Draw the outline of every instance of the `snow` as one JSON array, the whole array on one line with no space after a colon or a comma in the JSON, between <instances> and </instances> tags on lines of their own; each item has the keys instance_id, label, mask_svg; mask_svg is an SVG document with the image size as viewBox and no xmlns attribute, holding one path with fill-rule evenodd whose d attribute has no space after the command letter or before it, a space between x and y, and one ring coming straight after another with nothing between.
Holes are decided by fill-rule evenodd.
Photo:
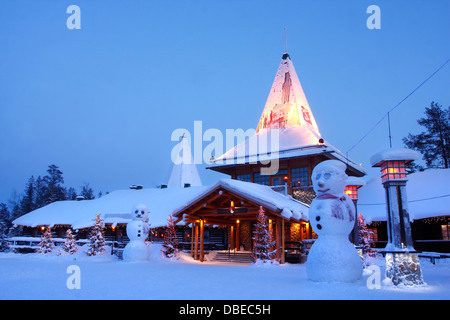
<instances>
[{"instance_id":1,"label":"snow","mask_svg":"<svg viewBox=\"0 0 450 320\"><path fill-rule=\"evenodd\" d=\"M375 154L370 158L370 162L372 166L379 166L380 161L386 161L390 160L394 161L399 160L404 160L408 161L420 159L420 153L416 151L408 149L400 148L390 148L381 151Z\"/></svg>"},{"instance_id":2,"label":"snow","mask_svg":"<svg viewBox=\"0 0 450 320\"><path fill-rule=\"evenodd\" d=\"M179 260L163 258L160 250L162 245L155 243L150 246L151 257L148 262L127 262L119 260L111 255L88 257L79 252L72 256L0 253L0 299L159 299L176 300L180 299L195 300L285 300L306 299L310 300L323 299L421 299L450 299L450 260L437 260L435 266L427 260L420 260L426 285L414 287L396 287L382 280L380 289L368 289L367 282L371 283L371 271L366 270L361 280L353 283L320 283L307 280L305 264L221 265L210 262L201 263L193 260L185 253ZM69 276L66 269L73 264L80 268L80 289L68 289L66 283ZM379 257L373 261L381 268L381 281L384 277L385 261ZM260 285L264 278L264 286Z\"/></svg>"},{"instance_id":3,"label":"snow","mask_svg":"<svg viewBox=\"0 0 450 320\"><path fill-rule=\"evenodd\" d=\"M64 201L58 201L33 211L14 220L13 224L33 227L43 225L48 225L63 224L72 225L74 229L79 229L93 226L96 214L100 213L104 223L109 223L114 224L131 222L131 209L138 204L145 204L149 210L149 221L150 227L166 226L168 218L175 208L180 206L206 189L206 187L190 187L188 188L169 188L163 189L151 188L136 190L118 190L111 193L100 198L92 200L74 201L70 200Z\"/></svg>"},{"instance_id":4,"label":"snow","mask_svg":"<svg viewBox=\"0 0 450 320\"><path fill-rule=\"evenodd\" d=\"M210 168L225 166L232 164L236 164L253 163L277 159L281 159L307 156L323 154L335 159L341 160L359 172L365 174L364 168L360 165L349 159L338 149L325 139L323 143L319 143L320 136L307 126L300 126L296 125L282 129L265 129L260 131L229 150L218 158L216 158Z\"/></svg>"},{"instance_id":5,"label":"snow","mask_svg":"<svg viewBox=\"0 0 450 320\"><path fill-rule=\"evenodd\" d=\"M432 169L421 172L417 172L407 175L408 182L406 186L410 221L439 216L450 216L450 191L449 187L450 175L450 169ZM381 178L377 177L368 181L365 186L361 187L358 192L358 213L362 213L366 223L370 224L373 221L387 221L387 216L386 207L385 190L381 182Z\"/></svg>"}]
</instances>

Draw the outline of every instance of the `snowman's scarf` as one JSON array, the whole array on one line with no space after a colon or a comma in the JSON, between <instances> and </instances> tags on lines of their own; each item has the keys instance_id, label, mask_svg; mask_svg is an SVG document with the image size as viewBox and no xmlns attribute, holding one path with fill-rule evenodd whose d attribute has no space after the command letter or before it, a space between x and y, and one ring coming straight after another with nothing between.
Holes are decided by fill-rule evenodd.
<instances>
[{"instance_id":1,"label":"snowman's scarf","mask_svg":"<svg viewBox=\"0 0 450 320\"><path fill-rule=\"evenodd\" d=\"M350 221L354 221L354 216L352 215L352 211L344 195L343 195L339 197L329 193L323 193L316 197L316 199L321 200L326 200L330 199L334 200L338 200L344 203L348 211ZM336 204L332 204L331 209L332 217L334 217L338 219L344 220L344 214L341 206L337 203Z\"/></svg>"}]
</instances>

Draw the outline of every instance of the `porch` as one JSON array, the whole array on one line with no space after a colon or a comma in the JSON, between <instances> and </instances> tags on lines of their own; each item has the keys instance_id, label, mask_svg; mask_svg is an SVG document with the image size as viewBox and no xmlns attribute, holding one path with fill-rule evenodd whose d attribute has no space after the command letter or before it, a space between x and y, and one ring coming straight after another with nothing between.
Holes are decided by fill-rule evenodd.
<instances>
[{"instance_id":1,"label":"porch","mask_svg":"<svg viewBox=\"0 0 450 320\"><path fill-rule=\"evenodd\" d=\"M224 228L227 239L227 249L233 252L252 251L253 247L252 236L260 206L262 207L269 223L269 227L275 240L276 260L284 264L286 260L286 251L288 242L294 240L298 241L311 238L312 234L307 221L308 206L288 196L283 195L274 191L269 187L252 183L234 180L223 179L194 199L189 202L185 206L174 211L173 215L177 223L184 221L185 225L190 225L190 251L193 258L202 262L205 260L205 252L208 248L208 241L205 241L205 229L209 227ZM301 249L299 245L294 246L292 251Z\"/></svg>"}]
</instances>

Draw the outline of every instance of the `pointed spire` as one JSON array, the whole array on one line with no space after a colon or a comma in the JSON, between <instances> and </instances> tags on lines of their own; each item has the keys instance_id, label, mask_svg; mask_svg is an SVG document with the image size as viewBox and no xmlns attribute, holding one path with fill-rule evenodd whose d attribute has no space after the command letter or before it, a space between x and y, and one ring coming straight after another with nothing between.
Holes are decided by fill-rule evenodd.
<instances>
[{"instance_id":1,"label":"pointed spire","mask_svg":"<svg viewBox=\"0 0 450 320\"><path fill-rule=\"evenodd\" d=\"M170 177L168 183L169 188L175 187L198 186L203 186L197 170L196 166L193 161L191 153L190 142L188 138L183 134L181 141L177 147L175 156L173 161L174 163Z\"/></svg>"},{"instance_id":2,"label":"pointed spire","mask_svg":"<svg viewBox=\"0 0 450 320\"><path fill-rule=\"evenodd\" d=\"M288 52L282 54L282 59L279 66L271 89L256 131L258 132L263 129L270 128L286 128L296 126L304 126L309 128L319 137L320 133L303 90Z\"/></svg>"}]
</instances>

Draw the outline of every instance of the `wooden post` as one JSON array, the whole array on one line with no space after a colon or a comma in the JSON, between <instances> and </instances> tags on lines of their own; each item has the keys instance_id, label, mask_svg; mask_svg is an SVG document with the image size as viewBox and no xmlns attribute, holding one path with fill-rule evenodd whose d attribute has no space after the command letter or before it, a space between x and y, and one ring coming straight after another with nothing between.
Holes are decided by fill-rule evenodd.
<instances>
[{"instance_id":1,"label":"wooden post","mask_svg":"<svg viewBox=\"0 0 450 320\"><path fill-rule=\"evenodd\" d=\"M200 262L203 262L204 260L204 221L202 218L200 221Z\"/></svg>"},{"instance_id":2,"label":"wooden post","mask_svg":"<svg viewBox=\"0 0 450 320\"><path fill-rule=\"evenodd\" d=\"M281 219L281 249L282 247L281 256L281 262L279 263L284 264L285 262L285 223L284 219Z\"/></svg>"},{"instance_id":3,"label":"wooden post","mask_svg":"<svg viewBox=\"0 0 450 320\"><path fill-rule=\"evenodd\" d=\"M193 223L195 224L195 244L194 253L195 251L194 256L194 260L198 260L198 225L197 223Z\"/></svg>"},{"instance_id":4,"label":"wooden post","mask_svg":"<svg viewBox=\"0 0 450 320\"><path fill-rule=\"evenodd\" d=\"M276 248L277 250L276 255L276 259L279 261L281 261L281 231L280 233L281 225L280 218L278 217L276 217L276 226L275 230L276 236Z\"/></svg>"},{"instance_id":5,"label":"wooden post","mask_svg":"<svg viewBox=\"0 0 450 320\"><path fill-rule=\"evenodd\" d=\"M192 223L191 226L191 257L194 258L194 229L195 223Z\"/></svg>"},{"instance_id":6,"label":"wooden post","mask_svg":"<svg viewBox=\"0 0 450 320\"><path fill-rule=\"evenodd\" d=\"M233 250L234 250L235 246L234 237L234 226L231 226L230 237L231 235L230 244L230 249Z\"/></svg>"},{"instance_id":7,"label":"wooden post","mask_svg":"<svg viewBox=\"0 0 450 320\"><path fill-rule=\"evenodd\" d=\"M236 250L239 251L240 249L240 224L238 219L236 229Z\"/></svg>"}]
</instances>

